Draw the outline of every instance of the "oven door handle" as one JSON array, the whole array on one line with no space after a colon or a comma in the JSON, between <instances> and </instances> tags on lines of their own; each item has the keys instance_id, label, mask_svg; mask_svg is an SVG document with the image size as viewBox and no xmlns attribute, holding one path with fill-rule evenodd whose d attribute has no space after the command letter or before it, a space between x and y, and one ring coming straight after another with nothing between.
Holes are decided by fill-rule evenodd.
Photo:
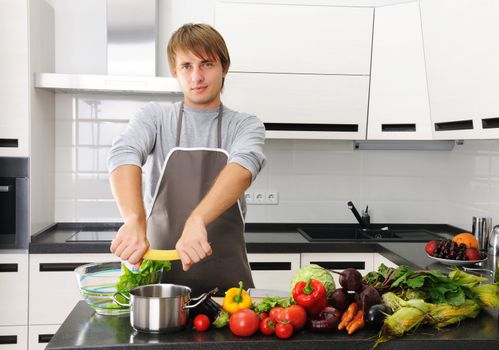
<instances>
[{"instance_id":1,"label":"oven door handle","mask_svg":"<svg viewBox=\"0 0 499 350\"><path fill-rule=\"evenodd\" d=\"M0 192L11 192L9 191L13 188L12 187L11 185L8 185L4 186L0 186Z\"/></svg>"}]
</instances>

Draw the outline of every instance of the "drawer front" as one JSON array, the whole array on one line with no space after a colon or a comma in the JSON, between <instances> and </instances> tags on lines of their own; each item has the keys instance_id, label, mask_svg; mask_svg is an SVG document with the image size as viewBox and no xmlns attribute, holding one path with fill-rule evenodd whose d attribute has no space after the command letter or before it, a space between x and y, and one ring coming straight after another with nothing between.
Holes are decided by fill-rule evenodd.
<instances>
[{"instance_id":1,"label":"drawer front","mask_svg":"<svg viewBox=\"0 0 499 350\"><path fill-rule=\"evenodd\" d=\"M14 326L6 327L2 326L0 329L0 350L28 350L28 326Z\"/></svg>"},{"instance_id":2,"label":"drawer front","mask_svg":"<svg viewBox=\"0 0 499 350\"><path fill-rule=\"evenodd\" d=\"M29 350L41 350L45 349L48 343L58 330L61 325L33 325L29 327Z\"/></svg>"},{"instance_id":3,"label":"drawer front","mask_svg":"<svg viewBox=\"0 0 499 350\"><path fill-rule=\"evenodd\" d=\"M300 266L300 254L248 254L248 259L250 263L252 276L255 284L255 288L266 289L272 289L284 291L289 291L290 287L290 282L293 276Z\"/></svg>"},{"instance_id":4,"label":"drawer front","mask_svg":"<svg viewBox=\"0 0 499 350\"><path fill-rule=\"evenodd\" d=\"M0 289L0 326L27 325L28 321L28 254L0 254L0 286L3 286Z\"/></svg>"},{"instance_id":5,"label":"drawer front","mask_svg":"<svg viewBox=\"0 0 499 350\"><path fill-rule=\"evenodd\" d=\"M330 270L341 271L347 268L355 268L363 275L373 270L373 253L303 253L301 256L301 267L305 266L309 264L316 264ZM332 273L337 288L341 287L339 284L339 275Z\"/></svg>"},{"instance_id":6,"label":"drawer front","mask_svg":"<svg viewBox=\"0 0 499 350\"><path fill-rule=\"evenodd\" d=\"M111 261L116 261L119 259L111 254L31 254L30 259L29 314L29 325L41 325L62 324L65 319L78 301L82 299L79 291L77 285L76 277L74 271L75 267L85 263Z\"/></svg>"}]
</instances>

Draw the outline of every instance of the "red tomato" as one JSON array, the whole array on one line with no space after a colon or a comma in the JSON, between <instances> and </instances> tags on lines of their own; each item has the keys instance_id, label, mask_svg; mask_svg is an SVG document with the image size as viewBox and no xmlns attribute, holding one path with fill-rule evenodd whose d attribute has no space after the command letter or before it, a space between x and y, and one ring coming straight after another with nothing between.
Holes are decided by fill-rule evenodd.
<instances>
[{"instance_id":1,"label":"red tomato","mask_svg":"<svg viewBox=\"0 0 499 350\"><path fill-rule=\"evenodd\" d=\"M274 324L271 318L269 317L265 317L260 323L260 330L262 334L267 335L272 335L274 332Z\"/></svg>"},{"instance_id":2,"label":"red tomato","mask_svg":"<svg viewBox=\"0 0 499 350\"><path fill-rule=\"evenodd\" d=\"M293 326L289 323L278 323L275 327L275 333L278 338L282 339L286 339L291 337L293 333Z\"/></svg>"},{"instance_id":3,"label":"red tomato","mask_svg":"<svg viewBox=\"0 0 499 350\"><path fill-rule=\"evenodd\" d=\"M261 313L258 313L259 318L262 320L268 317L269 317L268 313L264 312L259 312Z\"/></svg>"},{"instance_id":4,"label":"red tomato","mask_svg":"<svg viewBox=\"0 0 499 350\"><path fill-rule=\"evenodd\" d=\"M258 331L260 324L260 320L255 312L249 309L241 309L236 312L230 316L229 323L229 327L232 333L238 336L244 337L253 335Z\"/></svg>"},{"instance_id":5,"label":"red tomato","mask_svg":"<svg viewBox=\"0 0 499 350\"><path fill-rule=\"evenodd\" d=\"M269 316L274 322L281 321L279 322L284 322L285 320L283 317L284 309L283 307L277 306L270 310Z\"/></svg>"},{"instance_id":6,"label":"red tomato","mask_svg":"<svg viewBox=\"0 0 499 350\"><path fill-rule=\"evenodd\" d=\"M296 331L300 330L305 326L307 319L307 315L306 311L302 306L298 305L292 305L284 309L284 316L285 320L289 322L293 327L294 331Z\"/></svg>"},{"instance_id":7,"label":"red tomato","mask_svg":"<svg viewBox=\"0 0 499 350\"><path fill-rule=\"evenodd\" d=\"M203 332L207 330L210 326L211 323L209 317L203 314L200 314L196 316L193 321L194 327L198 332Z\"/></svg>"}]
</instances>

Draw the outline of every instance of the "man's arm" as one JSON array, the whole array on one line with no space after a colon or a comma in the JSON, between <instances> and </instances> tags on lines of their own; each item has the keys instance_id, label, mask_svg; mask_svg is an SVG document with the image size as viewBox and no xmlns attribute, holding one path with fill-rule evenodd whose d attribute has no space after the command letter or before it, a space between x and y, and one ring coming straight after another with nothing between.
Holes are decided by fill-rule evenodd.
<instances>
[{"instance_id":1,"label":"man's arm","mask_svg":"<svg viewBox=\"0 0 499 350\"><path fill-rule=\"evenodd\" d=\"M240 165L235 163L228 163L219 174L212 187L203 199L193 211L187 220L181 237L177 243L176 248L181 258L184 271L190 270L191 265L212 254L212 250L207 240L207 235L206 226L210 224L235 203L237 200L251 184L252 173Z\"/></svg>"},{"instance_id":2,"label":"man's arm","mask_svg":"<svg viewBox=\"0 0 499 350\"><path fill-rule=\"evenodd\" d=\"M131 264L137 265L140 261L145 252L150 247L146 237L146 215L142 199L141 182L142 172L141 168L135 165L122 165L115 169L110 176L110 180L112 191L118 206L119 210L124 221L111 245L111 251L117 256Z\"/></svg>"}]
</instances>

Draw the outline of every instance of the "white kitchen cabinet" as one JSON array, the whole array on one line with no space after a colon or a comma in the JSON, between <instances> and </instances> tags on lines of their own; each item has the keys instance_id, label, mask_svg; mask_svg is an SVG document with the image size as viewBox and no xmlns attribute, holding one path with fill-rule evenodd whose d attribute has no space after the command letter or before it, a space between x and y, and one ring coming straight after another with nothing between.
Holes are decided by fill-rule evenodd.
<instances>
[{"instance_id":1,"label":"white kitchen cabinet","mask_svg":"<svg viewBox=\"0 0 499 350\"><path fill-rule=\"evenodd\" d=\"M251 271L255 286L255 288L280 290L283 291L289 291L292 278L296 272L300 267L300 253L294 254L248 254L248 259L251 267Z\"/></svg>"},{"instance_id":2,"label":"white kitchen cabinet","mask_svg":"<svg viewBox=\"0 0 499 350\"><path fill-rule=\"evenodd\" d=\"M24 326L28 324L28 253L20 254L0 253L0 326Z\"/></svg>"},{"instance_id":3,"label":"white kitchen cabinet","mask_svg":"<svg viewBox=\"0 0 499 350\"><path fill-rule=\"evenodd\" d=\"M266 137L270 138L365 139L369 85L369 78L365 76L287 74L235 73L231 72L227 76L222 97L223 103L231 108L253 114L259 117L266 125L267 130Z\"/></svg>"},{"instance_id":4,"label":"white kitchen cabinet","mask_svg":"<svg viewBox=\"0 0 499 350\"><path fill-rule=\"evenodd\" d=\"M29 264L30 268L29 289L29 325L56 325L61 324L68 315L78 301L82 299L77 286L76 276L73 270L78 266L86 263L112 261L118 261L118 258L112 254L31 254Z\"/></svg>"},{"instance_id":5,"label":"white kitchen cabinet","mask_svg":"<svg viewBox=\"0 0 499 350\"><path fill-rule=\"evenodd\" d=\"M374 263L373 267L373 271L377 271L380 264L382 263L386 266L389 267L396 268L399 266L393 262L382 255L378 253L374 253L373 261Z\"/></svg>"},{"instance_id":6,"label":"white kitchen cabinet","mask_svg":"<svg viewBox=\"0 0 499 350\"><path fill-rule=\"evenodd\" d=\"M0 5L0 55L1 59L0 74L2 82L0 86L0 104L2 108L0 115L0 156L28 156L29 150L29 106L27 102L29 98L29 56L28 33L28 0L1 0Z\"/></svg>"},{"instance_id":7,"label":"white kitchen cabinet","mask_svg":"<svg viewBox=\"0 0 499 350\"><path fill-rule=\"evenodd\" d=\"M499 2L492 0L421 0L421 13L430 105L435 139L472 138L497 138L499 134L499 66L499 44L497 38L499 31Z\"/></svg>"},{"instance_id":8,"label":"white kitchen cabinet","mask_svg":"<svg viewBox=\"0 0 499 350\"><path fill-rule=\"evenodd\" d=\"M355 74L368 75L370 71L370 59L373 17L373 9L365 7L341 7L271 4L231 3L218 2L215 11L215 25L226 41L231 57L231 71L279 73L332 74Z\"/></svg>"},{"instance_id":9,"label":"white kitchen cabinet","mask_svg":"<svg viewBox=\"0 0 499 350\"><path fill-rule=\"evenodd\" d=\"M29 344L29 350L41 350L45 349L48 343L52 337L57 331L60 325L30 325L29 328L28 342Z\"/></svg>"},{"instance_id":10,"label":"white kitchen cabinet","mask_svg":"<svg viewBox=\"0 0 499 350\"><path fill-rule=\"evenodd\" d=\"M337 271L341 271L347 268L355 268L363 275L373 270L374 260L374 253L364 253L301 253L301 265L302 267L309 264L316 264L328 269ZM332 273L337 288L339 288L339 274Z\"/></svg>"},{"instance_id":11,"label":"white kitchen cabinet","mask_svg":"<svg viewBox=\"0 0 499 350\"><path fill-rule=\"evenodd\" d=\"M0 329L0 350L28 350L28 326L12 326L6 327L2 326Z\"/></svg>"},{"instance_id":12,"label":"white kitchen cabinet","mask_svg":"<svg viewBox=\"0 0 499 350\"><path fill-rule=\"evenodd\" d=\"M369 106L367 140L432 140L432 134L425 66L419 7L417 2L375 8L375 14L370 94L369 99Z\"/></svg>"}]
</instances>

